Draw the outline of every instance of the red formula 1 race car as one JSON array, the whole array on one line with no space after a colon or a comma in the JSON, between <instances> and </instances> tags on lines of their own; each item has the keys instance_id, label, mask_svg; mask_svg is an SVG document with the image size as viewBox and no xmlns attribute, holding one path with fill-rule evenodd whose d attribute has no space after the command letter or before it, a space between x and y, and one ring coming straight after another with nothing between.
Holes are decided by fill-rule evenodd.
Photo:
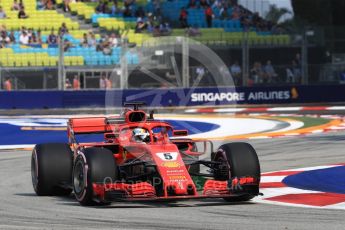
<instances>
[{"instance_id":1,"label":"red formula 1 race car","mask_svg":"<svg viewBox=\"0 0 345 230\"><path fill-rule=\"evenodd\" d=\"M222 145L214 152L212 142L206 141L200 142L184 137L189 133L185 130L175 130L169 123L153 119L153 111L148 115L144 111L139 109L140 103L127 103L126 106L133 106L134 110L127 110L117 117L69 118L68 127L69 144L59 143L37 144L32 152L31 165L32 183L36 194L40 196L49 195L63 196L70 195L72 191L81 205L109 204L113 201L120 200L158 200L181 199L222 198L227 201L248 201L259 194L260 167L257 155L252 146L246 143L230 143ZM102 141L82 143L78 141L78 136L87 134L92 135L101 135ZM198 152L197 148L201 146L204 151ZM199 165L205 166L201 173ZM211 156L208 161L205 156Z\"/></svg>"}]
</instances>

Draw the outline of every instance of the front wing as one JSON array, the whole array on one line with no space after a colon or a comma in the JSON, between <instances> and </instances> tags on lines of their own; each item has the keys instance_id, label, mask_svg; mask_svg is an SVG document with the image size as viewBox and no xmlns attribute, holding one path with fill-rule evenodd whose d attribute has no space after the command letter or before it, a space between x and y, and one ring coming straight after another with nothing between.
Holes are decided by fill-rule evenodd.
<instances>
[{"instance_id":1,"label":"front wing","mask_svg":"<svg viewBox=\"0 0 345 230\"><path fill-rule=\"evenodd\" d=\"M248 177L243 178L235 178L229 181L206 180L206 181L202 190L195 194L189 195L169 195L157 196L154 186L147 182L143 182L132 184L120 183L104 184L94 183L93 188L95 199L103 201L128 200L129 201L168 200L198 199L213 198L225 198L236 197L246 195L250 195L255 196L259 195L259 183L256 178Z\"/></svg>"}]
</instances>

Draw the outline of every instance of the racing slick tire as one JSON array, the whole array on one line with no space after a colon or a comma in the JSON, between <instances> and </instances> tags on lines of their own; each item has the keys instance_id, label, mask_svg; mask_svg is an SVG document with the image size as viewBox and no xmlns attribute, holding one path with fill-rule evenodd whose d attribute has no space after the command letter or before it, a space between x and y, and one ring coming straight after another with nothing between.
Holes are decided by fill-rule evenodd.
<instances>
[{"instance_id":1,"label":"racing slick tire","mask_svg":"<svg viewBox=\"0 0 345 230\"><path fill-rule=\"evenodd\" d=\"M106 205L111 203L109 202L95 199L94 194L93 187L93 183L114 183L117 178L118 173L116 167L116 163L113 154L110 150L103 148L91 147L83 150L77 157L74 164L72 180L73 180L73 188L75 196L79 203L84 206L101 205Z\"/></svg>"},{"instance_id":2,"label":"racing slick tire","mask_svg":"<svg viewBox=\"0 0 345 230\"><path fill-rule=\"evenodd\" d=\"M32 152L31 163L31 171L32 181L33 187L37 195L42 196L66 196L70 195L72 191L71 187L72 181L71 179L73 163L73 154L68 144L62 143L49 143L45 144L37 144L34 148Z\"/></svg>"},{"instance_id":3,"label":"racing slick tire","mask_svg":"<svg viewBox=\"0 0 345 230\"><path fill-rule=\"evenodd\" d=\"M230 143L220 146L215 155L214 160L224 162L223 169L218 171L214 175L216 180L226 180L230 181L230 179L236 177L238 178L250 176L256 178L260 181L260 166L258 157L256 152L250 144L241 142L237 142L235 143ZM255 196L251 194L244 194L242 195L236 196L228 198L224 198L224 200L232 202L243 201L247 201L252 199ZM258 186L253 189L258 191Z\"/></svg>"}]
</instances>

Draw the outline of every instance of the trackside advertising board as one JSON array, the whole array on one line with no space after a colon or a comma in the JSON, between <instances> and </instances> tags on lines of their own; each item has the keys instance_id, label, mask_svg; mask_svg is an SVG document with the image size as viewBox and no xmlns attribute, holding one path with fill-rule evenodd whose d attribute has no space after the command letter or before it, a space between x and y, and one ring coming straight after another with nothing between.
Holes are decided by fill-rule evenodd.
<instances>
[{"instance_id":1,"label":"trackside advertising board","mask_svg":"<svg viewBox=\"0 0 345 230\"><path fill-rule=\"evenodd\" d=\"M0 91L0 109L31 109L54 108L98 107L121 106L124 101L145 101L148 105L153 107L170 106L230 105L233 104L274 104L332 102L345 102L345 85L329 85L327 86L294 86L272 87L251 87L225 88L199 88L191 89L187 88L181 89L169 88L114 90L97 90L63 91L14 91L8 92L4 91Z\"/></svg>"}]
</instances>

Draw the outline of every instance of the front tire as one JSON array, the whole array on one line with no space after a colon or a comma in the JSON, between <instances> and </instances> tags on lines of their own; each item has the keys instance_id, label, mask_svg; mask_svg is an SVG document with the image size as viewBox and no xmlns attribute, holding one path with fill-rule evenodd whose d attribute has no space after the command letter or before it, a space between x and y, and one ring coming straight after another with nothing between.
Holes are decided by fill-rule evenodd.
<instances>
[{"instance_id":1,"label":"front tire","mask_svg":"<svg viewBox=\"0 0 345 230\"><path fill-rule=\"evenodd\" d=\"M76 159L74 164L73 177L73 185L75 196L79 203L84 206L88 206L100 204L109 204L108 202L100 201L95 201L93 189L93 183L97 183L114 182L117 178L117 171L115 161L113 154L110 150L102 148L86 148L83 152L78 155Z\"/></svg>"},{"instance_id":2,"label":"front tire","mask_svg":"<svg viewBox=\"0 0 345 230\"><path fill-rule=\"evenodd\" d=\"M33 187L37 195L42 196L54 195L59 196L67 196L71 194L72 190L70 187L71 183L72 168L73 162L73 155L71 150L68 144L60 143L49 143L47 144L39 144L35 146L32 152L31 163L31 171L32 181Z\"/></svg>"},{"instance_id":3,"label":"front tire","mask_svg":"<svg viewBox=\"0 0 345 230\"><path fill-rule=\"evenodd\" d=\"M249 143L238 142L236 143L231 143L225 144L219 147L218 151L216 152L214 160L223 163L220 168L220 169L216 171L214 176L216 180L226 180L231 181L232 178L251 177L257 178L259 184L260 178L260 166L257 154L253 147ZM240 195L229 198L223 198L227 201L246 201L250 200L259 193L259 185L251 185L244 189L249 193L244 193Z\"/></svg>"}]
</instances>

